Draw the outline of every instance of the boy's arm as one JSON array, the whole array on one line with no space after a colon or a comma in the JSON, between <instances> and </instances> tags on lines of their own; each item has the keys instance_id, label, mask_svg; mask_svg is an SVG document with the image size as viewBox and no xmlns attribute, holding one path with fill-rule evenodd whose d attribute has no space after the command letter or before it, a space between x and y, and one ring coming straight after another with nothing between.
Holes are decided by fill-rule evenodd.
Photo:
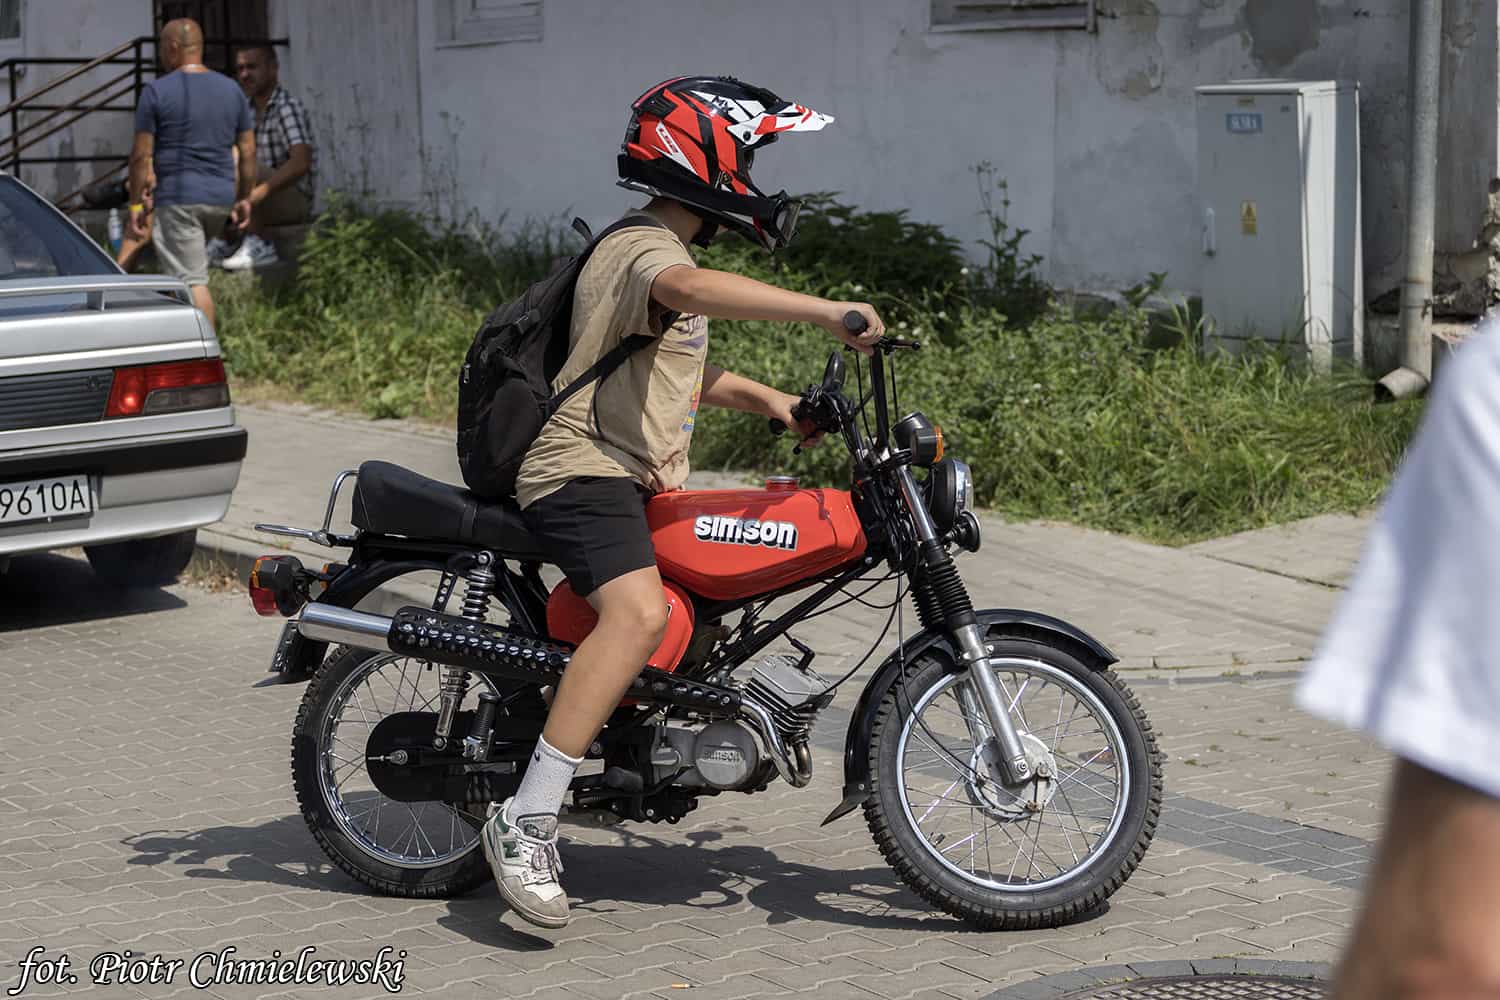
<instances>
[{"instance_id":1,"label":"boy's arm","mask_svg":"<svg viewBox=\"0 0 1500 1000\"><path fill-rule=\"evenodd\" d=\"M871 353L872 347L884 334L884 323L871 305L858 302L838 302L781 289L750 278L723 271L676 265L664 270L655 278L651 293L652 299L673 311L703 315L711 318L733 320L757 320L812 323L823 327L841 341L865 353ZM867 331L858 335L851 334L843 328L843 316L850 310L861 312L869 325Z\"/></svg>"},{"instance_id":2,"label":"boy's arm","mask_svg":"<svg viewBox=\"0 0 1500 1000\"><path fill-rule=\"evenodd\" d=\"M780 420L789 427L797 427L806 443L814 443L818 437L812 424L794 418L791 411L800 397L783 392L710 363L705 365L701 398L702 404L737 410Z\"/></svg>"}]
</instances>

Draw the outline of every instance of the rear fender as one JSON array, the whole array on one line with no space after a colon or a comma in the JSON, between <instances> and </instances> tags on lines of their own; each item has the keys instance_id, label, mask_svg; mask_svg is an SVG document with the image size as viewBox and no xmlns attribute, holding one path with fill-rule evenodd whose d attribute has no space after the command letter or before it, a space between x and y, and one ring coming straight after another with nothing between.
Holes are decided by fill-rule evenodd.
<instances>
[{"instance_id":1,"label":"rear fender","mask_svg":"<svg viewBox=\"0 0 1500 1000\"><path fill-rule=\"evenodd\" d=\"M844 754L844 793L842 801L823 821L824 826L857 809L869 794L867 751L877 708L885 694L896 681L904 663L926 654L942 658L953 672L964 669L951 634L937 629L926 629L906 641L899 654L894 653L882 663L863 690L850 719ZM1063 620L1035 612L1011 609L976 610L976 617L989 638L1011 637L1038 638L1062 645L1094 670L1105 670L1118 659L1111 651L1087 633Z\"/></svg>"}]
</instances>

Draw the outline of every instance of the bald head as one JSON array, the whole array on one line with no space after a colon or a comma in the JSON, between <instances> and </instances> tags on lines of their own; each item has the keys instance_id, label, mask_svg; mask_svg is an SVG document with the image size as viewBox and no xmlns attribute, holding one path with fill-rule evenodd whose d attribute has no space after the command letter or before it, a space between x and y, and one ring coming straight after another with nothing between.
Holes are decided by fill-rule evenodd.
<instances>
[{"instance_id":1,"label":"bald head","mask_svg":"<svg viewBox=\"0 0 1500 1000\"><path fill-rule=\"evenodd\" d=\"M202 30L198 23L190 18L180 18L167 23L161 33L159 52L162 63L170 70L189 63L201 62L204 49L204 38Z\"/></svg>"}]
</instances>

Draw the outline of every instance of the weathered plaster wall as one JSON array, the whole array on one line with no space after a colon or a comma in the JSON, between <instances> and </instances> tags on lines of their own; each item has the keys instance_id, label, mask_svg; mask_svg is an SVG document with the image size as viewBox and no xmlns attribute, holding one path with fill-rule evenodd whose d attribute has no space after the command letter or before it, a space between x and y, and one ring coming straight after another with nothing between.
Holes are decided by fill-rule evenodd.
<instances>
[{"instance_id":1,"label":"weathered plaster wall","mask_svg":"<svg viewBox=\"0 0 1500 1000\"><path fill-rule=\"evenodd\" d=\"M293 37L285 77L309 99L323 135L327 180L399 202L510 220L580 214L599 220L629 203L613 185L613 161L632 98L672 72L734 72L840 118L825 133L789 137L763 159L761 179L769 186L833 191L867 208L903 208L972 242L985 234L973 166L987 160L1010 184L1012 221L1032 231L1026 247L1045 255L1050 278L1067 287L1117 288L1163 270L1173 288L1196 291L1200 262L1193 96L1197 84L1264 76L1355 79L1361 84L1366 287L1373 297L1400 281L1406 144L1407 3L1403 0L1100 0L1099 31L930 33L926 0L767 0L753 5L725 0L546 0L544 41L440 48L435 28L438 0L273 0L273 20ZM1500 175L1497 129L1497 0L1447 0L1438 248L1458 254L1485 243L1490 180Z\"/></svg>"},{"instance_id":2,"label":"weathered plaster wall","mask_svg":"<svg viewBox=\"0 0 1500 1000\"><path fill-rule=\"evenodd\" d=\"M1202 83L1256 77L1356 79L1361 85L1362 183L1366 286L1374 296L1399 282L1402 263L1407 135L1408 4L1393 0L1103 0L1107 13L1097 37L1059 36L1056 209L1054 216L1055 278L1066 284L1097 285L1118 281L1118 257L1137 260L1147 270L1167 270L1175 287L1196 288L1199 267L1193 92ZM1445 61L1438 242L1443 250L1471 246L1484 220L1490 178L1497 176L1496 7L1494 0L1445 0Z\"/></svg>"},{"instance_id":3,"label":"weathered plaster wall","mask_svg":"<svg viewBox=\"0 0 1500 1000\"><path fill-rule=\"evenodd\" d=\"M33 0L25 4L21 43L0 46L0 60L14 56L94 58L136 36L150 34L152 23L151 0ZM128 154L133 122L129 113L93 115L47 139L24 155L73 156ZM81 164L24 168L22 178L48 196L64 195L87 183L104 164ZM124 71L125 67L102 68L54 92L47 100L79 98ZM35 90L71 69L66 66L31 66L17 84L18 97ZM0 96L10 101L8 79L0 77ZM11 136L9 119L0 124L0 136Z\"/></svg>"},{"instance_id":4,"label":"weathered plaster wall","mask_svg":"<svg viewBox=\"0 0 1500 1000\"><path fill-rule=\"evenodd\" d=\"M757 165L757 181L771 188L839 191L844 198L869 208L905 208L970 240L982 235L975 165L988 160L1012 183L1014 221L1034 231L1029 248L1047 254L1053 201L1051 145L1056 54L1051 35L1034 33L928 34L923 0L767 0L754 4L714 0L657 0L637 5L575 0L546 4L545 41L470 47L437 47L433 3L421 4L422 112L433 183L493 218L582 214L598 221L628 205L633 197L615 187L615 160L632 101L645 89L673 73L726 73L742 76L839 118L830 130L780 141Z\"/></svg>"},{"instance_id":5,"label":"weathered plaster wall","mask_svg":"<svg viewBox=\"0 0 1500 1000\"><path fill-rule=\"evenodd\" d=\"M290 39L290 49L281 56L281 80L307 105L320 151L319 168L322 191L337 188L412 206L418 205L424 182L424 147L418 52L418 20L427 4L409 0L271 0L269 11L273 35Z\"/></svg>"}]
</instances>

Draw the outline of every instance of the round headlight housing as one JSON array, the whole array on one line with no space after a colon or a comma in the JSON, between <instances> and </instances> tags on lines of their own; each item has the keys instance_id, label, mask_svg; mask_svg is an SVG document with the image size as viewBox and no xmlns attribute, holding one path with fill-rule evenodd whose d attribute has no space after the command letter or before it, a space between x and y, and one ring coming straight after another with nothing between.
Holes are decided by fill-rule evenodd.
<instances>
[{"instance_id":1,"label":"round headlight housing","mask_svg":"<svg viewBox=\"0 0 1500 1000\"><path fill-rule=\"evenodd\" d=\"M974 507L974 490L972 474L967 464L952 458L946 458L933 465L926 481L926 496L929 512L939 532L948 533L958 521L960 514Z\"/></svg>"}]
</instances>

